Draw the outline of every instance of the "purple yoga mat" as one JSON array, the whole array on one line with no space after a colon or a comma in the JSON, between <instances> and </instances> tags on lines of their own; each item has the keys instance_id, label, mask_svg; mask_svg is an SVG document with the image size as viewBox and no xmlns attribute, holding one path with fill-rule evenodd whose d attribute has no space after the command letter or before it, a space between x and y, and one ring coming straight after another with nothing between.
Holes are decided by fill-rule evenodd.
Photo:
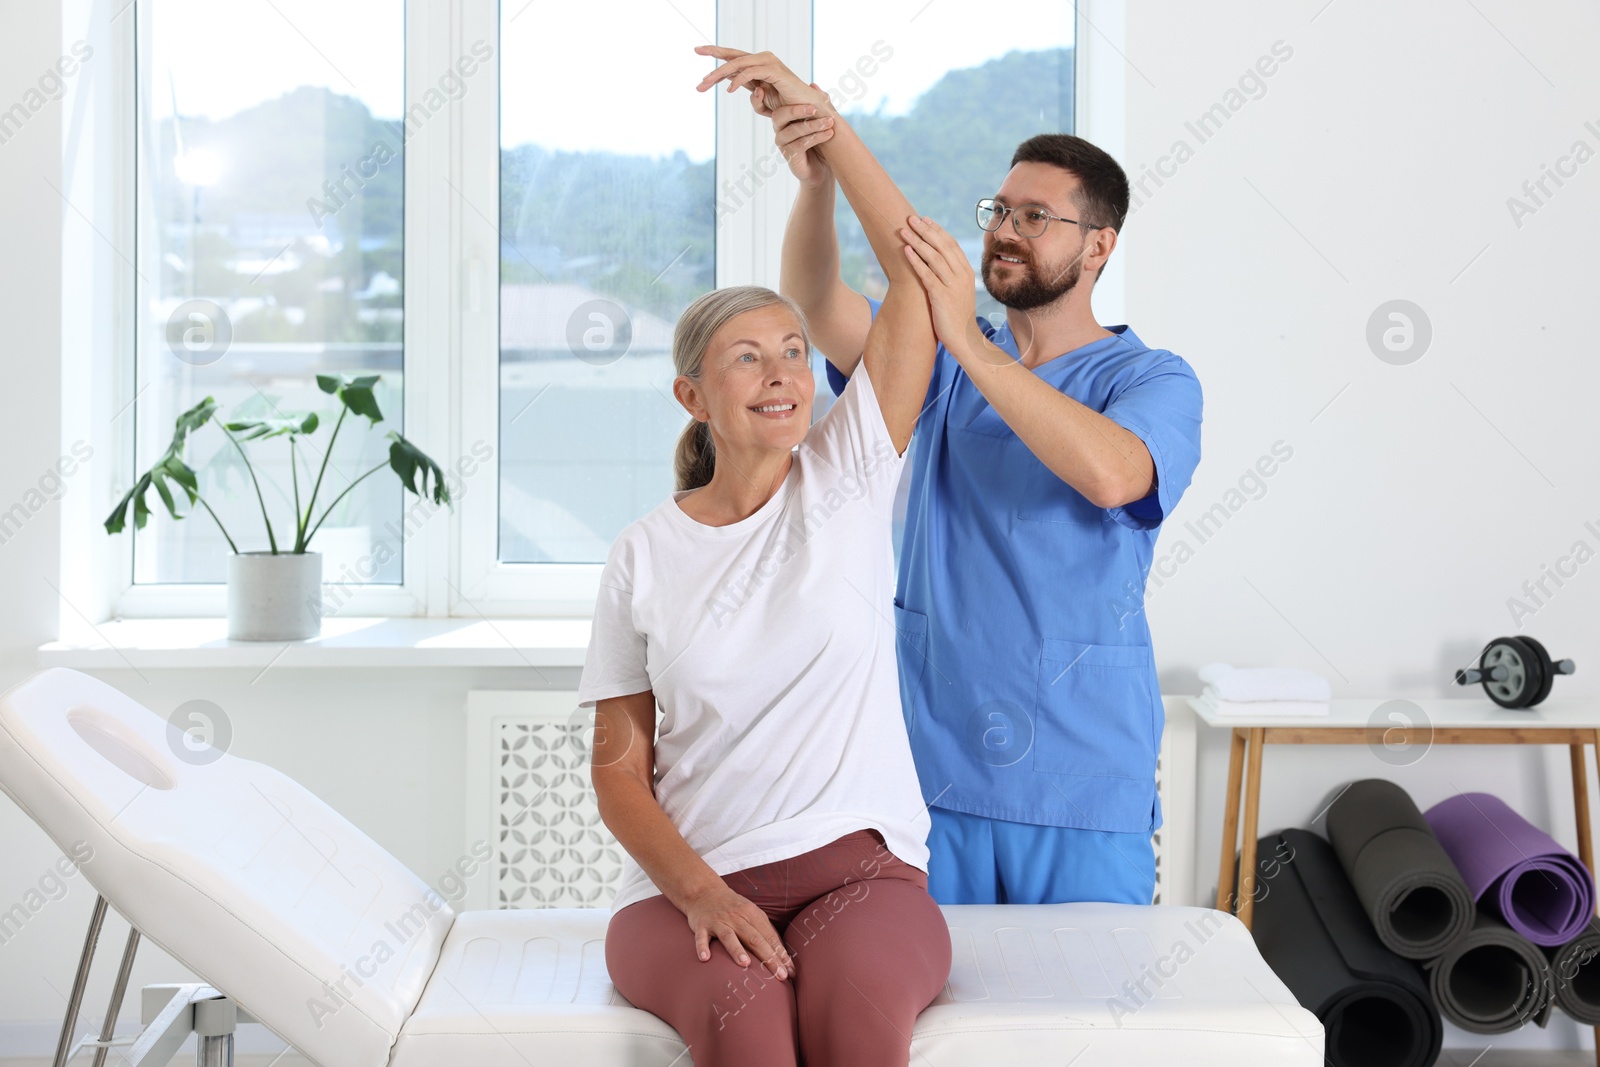
<instances>
[{"instance_id":1,"label":"purple yoga mat","mask_svg":"<svg viewBox=\"0 0 1600 1067\"><path fill-rule=\"evenodd\" d=\"M1463 793L1444 801L1425 811L1425 818L1477 901L1534 944L1550 947L1565 944L1583 931L1595 912L1595 883L1582 863L1544 832L1528 822L1497 797L1484 793Z\"/></svg>"}]
</instances>

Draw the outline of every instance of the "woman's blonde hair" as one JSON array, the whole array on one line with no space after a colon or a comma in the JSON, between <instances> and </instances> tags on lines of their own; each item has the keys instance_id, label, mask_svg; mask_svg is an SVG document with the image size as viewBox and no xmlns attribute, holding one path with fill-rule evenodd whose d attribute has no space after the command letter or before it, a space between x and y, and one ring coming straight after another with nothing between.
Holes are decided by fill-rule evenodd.
<instances>
[{"instance_id":1,"label":"woman's blonde hair","mask_svg":"<svg viewBox=\"0 0 1600 1067\"><path fill-rule=\"evenodd\" d=\"M803 311L793 299L761 286L734 286L709 291L691 303L677 320L673 341L673 359L676 374L699 380L708 345L716 332L730 320L741 314L779 304L786 306L797 320L808 357L810 350L809 331ZM680 491L697 488L709 483L714 472L715 450L708 422L692 420L679 437L675 453L676 488Z\"/></svg>"}]
</instances>

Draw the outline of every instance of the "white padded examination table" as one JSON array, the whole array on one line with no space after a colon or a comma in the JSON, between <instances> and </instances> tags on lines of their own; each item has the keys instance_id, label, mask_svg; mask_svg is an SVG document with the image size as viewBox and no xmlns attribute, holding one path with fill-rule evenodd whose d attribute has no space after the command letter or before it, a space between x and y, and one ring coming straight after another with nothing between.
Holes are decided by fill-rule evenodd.
<instances>
[{"instance_id":1,"label":"white padded examination table","mask_svg":"<svg viewBox=\"0 0 1600 1067\"><path fill-rule=\"evenodd\" d=\"M0 696L0 786L65 850L84 841L94 852L81 868L87 879L129 922L308 1058L325 1067L590 1067L689 1067L684 1046L671 1026L622 1000L607 978L602 944L609 911L574 909L455 912L423 882L328 805L270 767L226 754L202 765L175 757L165 720L87 674L52 668ZM911 1061L924 1067L1154 1065L1313 1067L1323 1061L1323 1028L1264 963L1242 923L1215 909L1099 904L944 906L955 952L950 983L914 1026Z\"/></svg>"}]
</instances>

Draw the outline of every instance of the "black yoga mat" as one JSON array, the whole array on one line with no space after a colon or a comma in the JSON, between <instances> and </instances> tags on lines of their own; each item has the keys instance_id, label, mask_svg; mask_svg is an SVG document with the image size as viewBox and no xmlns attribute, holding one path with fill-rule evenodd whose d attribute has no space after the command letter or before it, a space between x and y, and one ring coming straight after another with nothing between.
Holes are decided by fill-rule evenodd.
<instances>
[{"instance_id":1,"label":"black yoga mat","mask_svg":"<svg viewBox=\"0 0 1600 1067\"><path fill-rule=\"evenodd\" d=\"M1257 848L1262 861L1251 932L1264 958L1304 1007L1318 1016L1326 1032L1324 1054L1333 1067L1429 1067L1437 1061L1442 1041L1442 1024L1419 965L1388 950L1377 937L1331 846L1317 834L1290 828L1261 839Z\"/></svg>"},{"instance_id":2,"label":"black yoga mat","mask_svg":"<svg viewBox=\"0 0 1600 1067\"><path fill-rule=\"evenodd\" d=\"M1575 938L1558 948L1547 950L1553 976L1557 1004L1567 1014L1581 1023L1600 1026L1600 920L1591 918L1586 929Z\"/></svg>"},{"instance_id":3,"label":"black yoga mat","mask_svg":"<svg viewBox=\"0 0 1600 1067\"><path fill-rule=\"evenodd\" d=\"M1386 780L1370 779L1353 782L1332 804L1327 815L1327 837L1384 946L1407 958L1425 960L1442 955L1473 928L1475 905L1469 889L1412 799L1400 786Z\"/></svg>"},{"instance_id":4,"label":"black yoga mat","mask_svg":"<svg viewBox=\"0 0 1600 1067\"><path fill-rule=\"evenodd\" d=\"M1427 965L1433 997L1444 1017L1464 1029L1484 1035L1513 1031L1529 1020L1545 1027L1554 1003L1551 967L1542 951L1485 909L1479 909L1469 934Z\"/></svg>"}]
</instances>

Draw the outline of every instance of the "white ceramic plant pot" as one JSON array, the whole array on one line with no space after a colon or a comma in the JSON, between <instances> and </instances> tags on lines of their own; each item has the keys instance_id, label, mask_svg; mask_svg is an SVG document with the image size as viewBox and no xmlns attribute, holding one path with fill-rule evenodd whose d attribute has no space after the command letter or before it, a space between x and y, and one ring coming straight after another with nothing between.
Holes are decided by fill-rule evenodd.
<instances>
[{"instance_id":1,"label":"white ceramic plant pot","mask_svg":"<svg viewBox=\"0 0 1600 1067\"><path fill-rule=\"evenodd\" d=\"M316 552L294 553L247 552L230 555L228 567L228 637L235 640L272 641L298 640L317 636L321 628L322 555Z\"/></svg>"}]
</instances>

